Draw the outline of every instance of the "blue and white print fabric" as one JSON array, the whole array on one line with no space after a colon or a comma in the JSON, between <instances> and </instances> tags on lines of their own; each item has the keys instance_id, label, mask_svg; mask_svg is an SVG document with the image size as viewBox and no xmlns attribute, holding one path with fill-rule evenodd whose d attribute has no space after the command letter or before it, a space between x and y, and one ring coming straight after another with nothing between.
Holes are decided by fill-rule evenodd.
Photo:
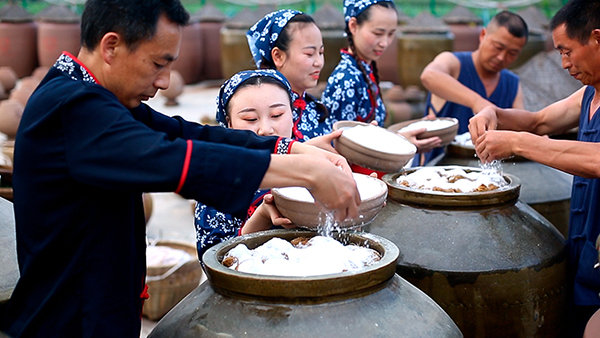
<instances>
[{"instance_id":1,"label":"blue and white print fabric","mask_svg":"<svg viewBox=\"0 0 600 338\"><path fill-rule=\"evenodd\" d=\"M361 62L368 75L374 74L369 64L363 61L358 61L351 55L346 52L341 52L341 60L328 79L326 87L322 97L322 101L327 107L329 111L328 124L332 125L336 122L342 120L346 120L366 122L370 121L370 115L374 114L374 120L377 121L378 125L383 127L386 116L386 111L379 92L374 99L376 106L373 111L373 103L370 98L368 89L369 85L359 68L357 62Z\"/></svg>"},{"instance_id":2,"label":"blue and white print fabric","mask_svg":"<svg viewBox=\"0 0 600 338\"><path fill-rule=\"evenodd\" d=\"M217 110L216 113L216 119L219 124L224 127L227 127L226 110L227 104L240 85L247 80L254 77L271 77L281 82L285 86L293 103L297 95L292 91L291 86L287 79L278 71L273 69L258 69L256 70L252 70L240 71L224 82L220 89L219 94L216 99Z\"/></svg>"},{"instance_id":3,"label":"blue and white print fabric","mask_svg":"<svg viewBox=\"0 0 600 338\"><path fill-rule=\"evenodd\" d=\"M290 20L295 16L303 13L298 10L282 9L268 14L256 23L247 31L246 35L251 52L256 64L257 68L261 68L262 58L264 58L272 63L271 52L281 32Z\"/></svg>"},{"instance_id":4,"label":"blue and white print fabric","mask_svg":"<svg viewBox=\"0 0 600 338\"><path fill-rule=\"evenodd\" d=\"M200 260L202 259L202 255L208 248L227 240L236 237L245 220L233 216L201 203L197 203L195 208L194 217L194 222L196 230L196 241L197 249ZM227 128L226 109L227 104L240 85L250 78L257 77L272 77L284 84L292 101L296 99L297 95L292 91L291 86L285 77L278 71L271 69L259 69L255 70L240 71L224 82L220 89L219 94L216 99L217 106L216 119L221 126ZM262 202L263 196L271 190L258 190L255 194L247 216L249 217ZM277 145L276 154L288 154L292 139L281 138Z\"/></svg>"},{"instance_id":5,"label":"blue and white print fabric","mask_svg":"<svg viewBox=\"0 0 600 338\"><path fill-rule=\"evenodd\" d=\"M332 131L332 126L328 118L321 122L320 121L326 112L322 110L322 105L317 105L317 99L306 93L305 92L302 98L305 102L305 106L299 107L295 104L292 111L293 115L294 127L293 134L293 138L302 142L331 133Z\"/></svg>"},{"instance_id":6,"label":"blue and white print fabric","mask_svg":"<svg viewBox=\"0 0 600 338\"><path fill-rule=\"evenodd\" d=\"M393 0L344 0L343 9L344 16L345 18L345 22L348 23L351 17L356 17L362 13L365 9L374 4L381 2L389 2L393 3Z\"/></svg>"}]
</instances>

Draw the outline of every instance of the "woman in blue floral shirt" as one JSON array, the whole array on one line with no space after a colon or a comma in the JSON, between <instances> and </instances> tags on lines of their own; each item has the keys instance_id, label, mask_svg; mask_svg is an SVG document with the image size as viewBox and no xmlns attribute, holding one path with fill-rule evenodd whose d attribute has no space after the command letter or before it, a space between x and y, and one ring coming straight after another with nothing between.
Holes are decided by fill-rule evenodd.
<instances>
[{"instance_id":1,"label":"woman in blue floral shirt","mask_svg":"<svg viewBox=\"0 0 600 338\"><path fill-rule=\"evenodd\" d=\"M381 98L376 62L394 39L397 26L397 14L393 0L344 0L344 13L346 24L346 31L348 42L348 48L341 49L341 60L328 79L326 88L321 99L329 110L330 115L328 119L332 124L340 120L351 120L365 122L375 121L378 125L383 127L386 116L386 110Z\"/></svg>"},{"instance_id":2,"label":"woman in blue floral shirt","mask_svg":"<svg viewBox=\"0 0 600 338\"><path fill-rule=\"evenodd\" d=\"M321 33L312 17L300 11L284 9L269 13L250 28L246 34L251 52L258 68L276 69L284 75L290 83L295 96L293 103L293 136L295 140L305 141L320 136L331 133L332 129L331 121L327 120L328 114L327 108L313 96L305 92L308 89L316 87L320 73L324 65L324 46ZM333 149L329 145L329 151Z\"/></svg>"},{"instance_id":3,"label":"woman in blue floral shirt","mask_svg":"<svg viewBox=\"0 0 600 338\"><path fill-rule=\"evenodd\" d=\"M225 128L250 130L261 136L279 136L283 138L289 138L293 133L294 126L292 110L292 104L294 95L290 84L280 72L270 69L262 69L238 72L222 85L217 100L217 108L216 119ZM240 219L203 204L197 202L195 212L195 223L198 254L200 259L205 251L212 246L239 235L269 229L274 226L295 227L288 219L282 217L272 203L273 198L269 190L259 190L255 194L245 219ZM329 134L309 140L305 143L312 145L330 144L336 134ZM280 142L277 153L282 154L288 153L291 143Z\"/></svg>"}]
</instances>

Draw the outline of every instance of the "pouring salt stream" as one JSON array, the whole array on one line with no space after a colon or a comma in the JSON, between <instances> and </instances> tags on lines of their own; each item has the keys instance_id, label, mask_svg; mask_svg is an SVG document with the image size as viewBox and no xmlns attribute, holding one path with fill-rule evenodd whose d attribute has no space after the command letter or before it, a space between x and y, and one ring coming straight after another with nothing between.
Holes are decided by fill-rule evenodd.
<instances>
[{"instance_id":1,"label":"pouring salt stream","mask_svg":"<svg viewBox=\"0 0 600 338\"><path fill-rule=\"evenodd\" d=\"M237 271L269 275L290 276L305 276L330 274L348 271L357 271L379 260L381 256L367 245L344 245L332 237L334 232L342 233L356 228L360 225L346 227L340 226L334 219L332 212L324 211L319 214L319 224L316 229L320 235L310 238L296 238L290 242L279 238L274 238L259 247L251 250L244 244L239 244L228 252L223 260L223 264ZM372 183L377 179L359 174L353 174L362 200L372 199L381 193L382 185ZM310 203L315 203L314 198L306 188L299 187L278 188L280 194L290 199ZM363 219L363 215L359 215L359 219ZM322 259L327 256L327 260Z\"/></svg>"},{"instance_id":2,"label":"pouring salt stream","mask_svg":"<svg viewBox=\"0 0 600 338\"><path fill-rule=\"evenodd\" d=\"M319 215L319 224L316 229L320 235L309 240L298 239L302 243L292 243L275 238L253 250L249 250L244 244L240 244L226 254L223 264L238 271L272 275L299 276L305 276L337 273L347 271L356 271L379 260L379 256L376 251L365 246L350 245L346 247L332 237L334 232L342 233L347 230L359 227L363 222L364 215L359 215L359 220L355 226L343 226L336 222L331 212L324 210ZM358 125L343 128L345 137L367 148L386 153L395 154L405 154L414 151L414 146L403 137L372 125ZM383 189L387 191L385 185L373 183L378 179L359 174L353 174L362 201L369 200L381 194ZM276 191L287 199L314 204L315 200L306 188L298 187L278 188ZM329 257L325 263L321 258L325 256Z\"/></svg>"}]
</instances>

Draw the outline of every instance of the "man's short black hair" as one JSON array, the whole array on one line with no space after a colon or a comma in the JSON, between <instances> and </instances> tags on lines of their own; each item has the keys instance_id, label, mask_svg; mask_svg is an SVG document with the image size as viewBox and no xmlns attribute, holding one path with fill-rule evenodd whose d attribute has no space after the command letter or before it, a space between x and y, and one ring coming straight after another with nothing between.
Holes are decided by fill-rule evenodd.
<instances>
[{"instance_id":1,"label":"man's short black hair","mask_svg":"<svg viewBox=\"0 0 600 338\"><path fill-rule=\"evenodd\" d=\"M501 27L505 27L509 32L512 36L519 38L524 37L528 40L528 27L526 23L521 16L515 13L508 11L502 11L494 16L490 22L488 27L492 26Z\"/></svg>"},{"instance_id":2,"label":"man's short black hair","mask_svg":"<svg viewBox=\"0 0 600 338\"><path fill-rule=\"evenodd\" d=\"M150 39L154 36L159 17L163 14L171 21L183 26L189 22L189 14L178 0L87 0L81 19L81 46L90 50L94 49L106 33L111 32L119 33L124 39L127 46L134 49L140 41Z\"/></svg>"},{"instance_id":3,"label":"man's short black hair","mask_svg":"<svg viewBox=\"0 0 600 338\"><path fill-rule=\"evenodd\" d=\"M594 29L600 29L600 1L596 0L570 0L557 12L550 22L550 29L553 30L562 24L565 24L567 37L577 40L583 45L587 44L589 38L591 33Z\"/></svg>"}]
</instances>

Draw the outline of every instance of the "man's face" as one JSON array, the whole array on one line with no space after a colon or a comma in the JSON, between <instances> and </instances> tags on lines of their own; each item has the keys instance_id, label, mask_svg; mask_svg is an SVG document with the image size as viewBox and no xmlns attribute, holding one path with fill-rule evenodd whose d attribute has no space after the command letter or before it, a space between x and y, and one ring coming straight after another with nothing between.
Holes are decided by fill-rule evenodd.
<instances>
[{"instance_id":1,"label":"man's face","mask_svg":"<svg viewBox=\"0 0 600 338\"><path fill-rule=\"evenodd\" d=\"M600 30L595 30L590 34L590 38L584 46L577 39L571 39L567 36L565 24L561 24L552 33L555 49L557 49L561 55L562 67L568 71L570 75L585 85L594 85L600 83L600 60L598 60L600 56Z\"/></svg>"},{"instance_id":2,"label":"man's face","mask_svg":"<svg viewBox=\"0 0 600 338\"><path fill-rule=\"evenodd\" d=\"M514 37L505 27L490 27L483 30L480 36L479 55L480 66L487 72L496 73L507 67L515 61L526 43L526 37Z\"/></svg>"},{"instance_id":3,"label":"man's face","mask_svg":"<svg viewBox=\"0 0 600 338\"><path fill-rule=\"evenodd\" d=\"M115 54L110 65L109 76L105 77L103 85L117 96L120 102L128 108L138 107L141 101L145 101L154 96L159 89L165 89L169 86L170 78L170 71L172 63L177 57L180 47L182 30L180 26L168 20L165 16L161 16L157 24L156 33L152 39L140 42L135 50L131 50L123 45L115 50Z\"/></svg>"}]
</instances>

